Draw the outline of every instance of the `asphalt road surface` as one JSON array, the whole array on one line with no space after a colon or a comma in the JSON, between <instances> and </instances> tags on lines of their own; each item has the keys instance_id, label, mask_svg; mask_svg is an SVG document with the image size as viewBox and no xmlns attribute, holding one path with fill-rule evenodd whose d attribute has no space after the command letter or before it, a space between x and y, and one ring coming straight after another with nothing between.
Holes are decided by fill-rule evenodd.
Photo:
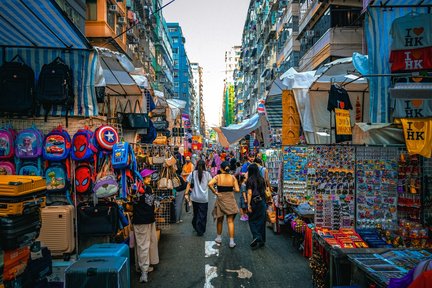
<instances>
[{"instance_id":1,"label":"asphalt road surface","mask_svg":"<svg viewBox=\"0 0 432 288\"><path fill-rule=\"evenodd\" d=\"M237 215L235 225L236 230L235 241L238 246L230 250L226 224L224 222L223 241L222 246L217 246L214 242L216 235L216 226L211 216L214 201L214 197L210 195L209 211L207 227L207 231L202 237L198 237L194 231L191 224L192 214L183 212L183 223L177 224L171 224L169 229L162 230L159 246L160 263L156 266L154 271L149 274L149 283L138 283L139 274L133 272L133 280L132 287L176 287L223 288L288 287L305 288L312 287L311 274L308 262L292 245L291 239L286 235L275 235L269 227L267 231L267 242L265 247L254 251L248 246L252 239L247 222L240 221Z\"/></svg>"}]
</instances>

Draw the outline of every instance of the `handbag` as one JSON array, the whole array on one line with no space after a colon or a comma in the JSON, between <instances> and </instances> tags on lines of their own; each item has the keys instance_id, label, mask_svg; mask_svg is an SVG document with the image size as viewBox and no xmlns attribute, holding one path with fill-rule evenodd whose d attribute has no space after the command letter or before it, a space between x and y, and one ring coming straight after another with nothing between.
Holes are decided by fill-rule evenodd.
<instances>
[{"instance_id":1,"label":"handbag","mask_svg":"<svg viewBox=\"0 0 432 288\"><path fill-rule=\"evenodd\" d=\"M118 231L119 225L119 210L117 204L113 202L100 202L92 207L89 203L82 202L78 205L77 209L78 231L80 235L99 236L109 236L116 235Z\"/></svg>"},{"instance_id":2,"label":"handbag","mask_svg":"<svg viewBox=\"0 0 432 288\"><path fill-rule=\"evenodd\" d=\"M165 190L169 190L173 189L173 183L169 176L169 170L165 167L164 166L161 177L158 183L158 189Z\"/></svg>"},{"instance_id":3,"label":"handbag","mask_svg":"<svg viewBox=\"0 0 432 288\"><path fill-rule=\"evenodd\" d=\"M167 121L156 121L153 123L155 128L158 132L161 131L166 130L168 128L169 124Z\"/></svg>"},{"instance_id":4,"label":"handbag","mask_svg":"<svg viewBox=\"0 0 432 288\"><path fill-rule=\"evenodd\" d=\"M170 157L165 159L165 163L167 167L174 167L172 166L176 165L177 161L175 157L171 155Z\"/></svg>"},{"instance_id":5,"label":"handbag","mask_svg":"<svg viewBox=\"0 0 432 288\"><path fill-rule=\"evenodd\" d=\"M133 110L132 112L132 108L130 100L129 99L126 103L124 110L121 112L117 112L117 116L119 123L121 123L124 129L142 129L149 128L150 126L150 120L147 113L143 113L138 100L136 100L135 105ZM131 112L126 112L126 111L129 105L129 111Z\"/></svg>"},{"instance_id":6,"label":"handbag","mask_svg":"<svg viewBox=\"0 0 432 288\"><path fill-rule=\"evenodd\" d=\"M158 145L167 145L168 139L166 136L160 135L158 133L158 135L154 141L153 140L153 144Z\"/></svg>"},{"instance_id":7,"label":"handbag","mask_svg":"<svg viewBox=\"0 0 432 288\"><path fill-rule=\"evenodd\" d=\"M177 175L175 173L173 179L172 177L173 186L177 191L178 189L176 188L178 188L182 185L181 181ZM183 190L178 190L181 191Z\"/></svg>"}]
</instances>

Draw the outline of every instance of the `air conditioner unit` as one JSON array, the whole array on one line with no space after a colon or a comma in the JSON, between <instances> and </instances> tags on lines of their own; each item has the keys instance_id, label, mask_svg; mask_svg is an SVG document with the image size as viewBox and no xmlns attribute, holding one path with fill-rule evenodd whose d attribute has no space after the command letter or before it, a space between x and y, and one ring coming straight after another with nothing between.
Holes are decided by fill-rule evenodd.
<instances>
[{"instance_id":1,"label":"air conditioner unit","mask_svg":"<svg viewBox=\"0 0 432 288\"><path fill-rule=\"evenodd\" d=\"M126 22L126 17L118 17L117 19L117 23L120 24L125 24Z\"/></svg>"},{"instance_id":2,"label":"air conditioner unit","mask_svg":"<svg viewBox=\"0 0 432 288\"><path fill-rule=\"evenodd\" d=\"M118 10L118 6L116 5L109 5L109 8L108 8L110 12L117 12Z\"/></svg>"},{"instance_id":3,"label":"air conditioner unit","mask_svg":"<svg viewBox=\"0 0 432 288\"><path fill-rule=\"evenodd\" d=\"M310 38L314 37L315 33L313 30L307 30L306 33L306 37Z\"/></svg>"}]
</instances>

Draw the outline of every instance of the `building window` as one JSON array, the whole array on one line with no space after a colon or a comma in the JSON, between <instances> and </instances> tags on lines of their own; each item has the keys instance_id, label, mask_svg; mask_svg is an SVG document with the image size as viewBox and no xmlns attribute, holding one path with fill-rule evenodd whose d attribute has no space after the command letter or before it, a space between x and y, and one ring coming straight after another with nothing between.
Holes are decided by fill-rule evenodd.
<instances>
[{"instance_id":1,"label":"building window","mask_svg":"<svg viewBox=\"0 0 432 288\"><path fill-rule=\"evenodd\" d=\"M169 28L169 32L173 33L176 32L177 32L177 28Z\"/></svg>"},{"instance_id":2,"label":"building window","mask_svg":"<svg viewBox=\"0 0 432 288\"><path fill-rule=\"evenodd\" d=\"M115 28L115 12L113 12L109 11L109 6L110 8L111 4L108 0L107 2L107 22L110 27L114 30Z\"/></svg>"},{"instance_id":3,"label":"building window","mask_svg":"<svg viewBox=\"0 0 432 288\"><path fill-rule=\"evenodd\" d=\"M178 43L179 40L178 37L174 37L172 38L173 42L174 43Z\"/></svg>"},{"instance_id":4,"label":"building window","mask_svg":"<svg viewBox=\"0 0 432 288\"><path fill-rule=\"evenodd\" d=\"M183 83L183 88L187 88L187 83Z\"/></svg>"},{"instance_id":5,"label":"building window","mask_svg":"<svg viewBox=\"0 0 432 288\"><path fill-rule=\"evenodd\" d=\"M97 0L86 0L86 20L95 21L97 20Z\"/></svg>"},{"instance_id":6,"label":"building window","mask_svg":"<svg viewBox=\"0 0 432 288\"><path fill-rule=\"evenodd\" d=\"M172 51L175 55L176 54L178 53L178 48L173 48Z\"/></svg>"}]
</instances>

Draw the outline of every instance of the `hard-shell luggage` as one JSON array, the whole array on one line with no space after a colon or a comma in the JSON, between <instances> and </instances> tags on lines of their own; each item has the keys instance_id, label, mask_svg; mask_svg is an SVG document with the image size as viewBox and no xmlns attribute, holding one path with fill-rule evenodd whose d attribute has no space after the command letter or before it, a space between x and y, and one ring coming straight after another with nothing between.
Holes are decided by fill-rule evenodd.
<instances>
[{"instance_id":1,"label":"hard-shell luggage","mask_svg":"<svg viewBox=\"0 0 432 288\"><path fill-rule=\"evenodd\" d=\"M39 234L41 225L40 212L40 207L33 207L29 213L24 215L4 218L0 217L0 246L5 250L17 249L17 248L32 244Z\"/></svg>"},{"instance_id":2,"label":"hard-shell luggage","mask_svg":"<svg viewBox=\"0 0 432 288\"><path fill-rule=\"evenodd\" d=\"M0 175L0 197L15 197L24 196L29 194L46 190L46 180L39 176L33 176L11 175Z\"/></svg>"},{"instance_id":3,"label":"hard-shell luggage","mask_svg":"<svg viewBox=\"0 0 432 288\"><path fill-rule=\"evenodd\" d=\"M18 197L4 197L0 196L0 217L4 217L17 216L21 215L26 214L34 207L38 207L42 208L46 206L46 191L41 191Z\"/></svg>"},{"instance_id":4,"label":"hard-shell luggage","mask_svg":"<svg viewBox=\"0 0 432 288\"><path fill-rule=\"evenodd\" d=\"M15 278L24 272L27 266L30 256L30 248L27 246L13 250L9 250L4 252L4 256L3 281L9 281Z\"/></svg>"},{"instance_id":5,"label":"hard-shell luggage","mask_svg":"<svg viewBox=\"0 0 432 288\"><path fill-rule=\"evenodd\" d=\"M83 258L79 260L66 269L66 277L65 288L75 288L77 287L84 288L102 287L107 288L126 288L130 286L128 282L127 267L126 263L128 259L124 257L99 257L97 258Z\"/></svg>"},{"instance_id":6,"label":"hard-shell luggage","mask_svg":"<svg viewBox=\"0 0 432 288\"><path fill-rule=\"evenodd\" d=\"M130 276L130 263L129 258L130 260L129 246L125 244L105 243L95 244L86 249L80 254L80 258L86 258L109 257L124 257L128 259L126 263L127 269L127 275ZM128 277L128 283L130 283L130 277Z\"/></svg>"},{"instance_id":7,"label":"hard-shell luggage","mask_svg":"<svg viewBox=\"0 0 432 288\"><path fill-rule=\"evenodd\" d=\"M32 251L30 259L28 263L27 269L30 276L34 281L39 281L44 279L52 273L52 260L51 253L47 247L41 247L39 251Z\"/></svg>"},{"instance_id":8,"label":"hard-shell luggage","mask_svg":"<svg viewBox=\"0 0 432 288\"><path fill-rule=\"evenodd\" d=\"M42 209L41 210L42 225L38 241L41 241L51 252L53 256L63 256L72 253L75 248L75 244L74 225L75 219L74 206L70 205L65 205L63 206L48 206Z\"/></svg>"}]
</instances>

